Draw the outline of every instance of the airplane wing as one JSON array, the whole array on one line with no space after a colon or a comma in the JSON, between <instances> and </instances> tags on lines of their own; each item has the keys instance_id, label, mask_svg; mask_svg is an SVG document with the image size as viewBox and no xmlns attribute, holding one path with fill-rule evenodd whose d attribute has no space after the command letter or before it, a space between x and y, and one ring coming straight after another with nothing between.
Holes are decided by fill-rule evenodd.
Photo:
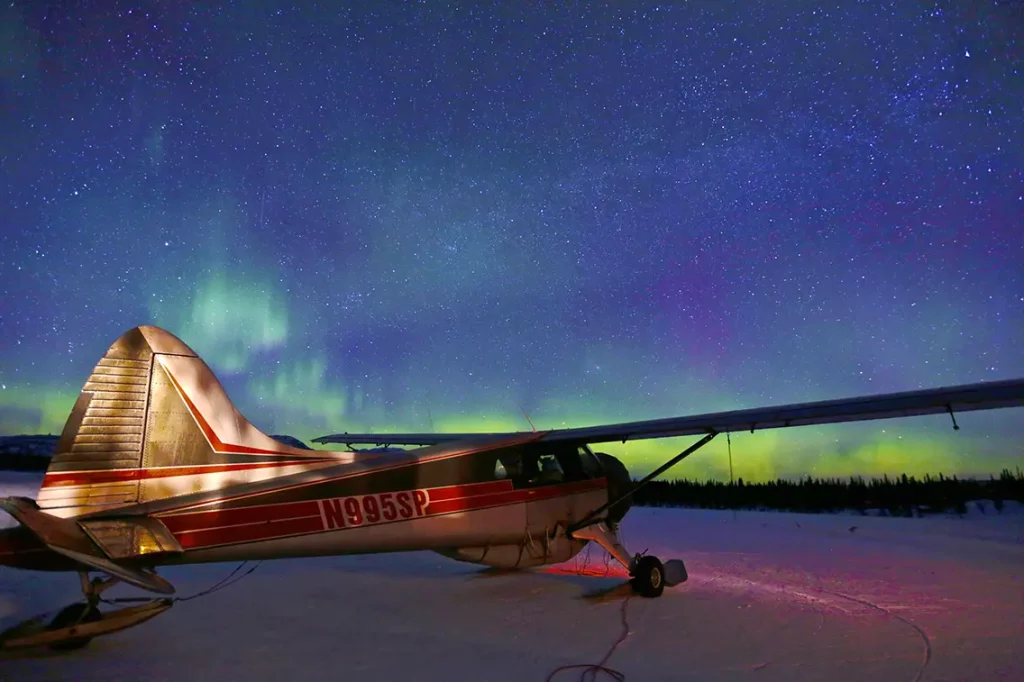
<instances>
[{"instance_id":1,"label":"airplane wing","mask_svg":"<svg viewBox=\"0 0 1024 682\"><path fill-rule=\"evenodd\" d=\"M389 434L385 433L377 434L369 433L355 434L343 433L328 435L312 439L313 443L325 444L330 443L342 443L348 445L362 444L378 446L401 445L419 445L426 446L459 440L487 438L493 436L512 435L526 432L497 432L463 433L447 432L445 433L399 433Z\"/></svg>"},{"instance_id":2,"label":"airplane wing","mask_svg":"<svg viewBox=\"0 0 1024 682\"><path fill-rule=\"evenodd\" d=\"M596 443L707 434L882 419L937 414L950 414L954 419L957 412L1024 406L1024 378L979 383L913 391L722 412L584 427L550 430L539 440ZM470 438L510 436L514 433L431 433L353 434L342 433L319 437L312 441L318 443L371 444L382 446L393 445L429 445Z\"/></svg>"}]
</instances>

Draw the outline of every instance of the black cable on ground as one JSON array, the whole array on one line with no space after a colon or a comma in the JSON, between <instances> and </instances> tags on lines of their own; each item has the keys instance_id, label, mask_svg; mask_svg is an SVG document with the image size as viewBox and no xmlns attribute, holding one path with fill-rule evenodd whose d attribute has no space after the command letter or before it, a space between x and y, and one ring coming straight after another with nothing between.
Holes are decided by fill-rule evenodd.
<instances>
[{"instance_id":1,"label":"black cable on ground","mask_svg":"<svg viewBox=\"0 0 1024 682\"><path fill-rule=\"evenodd\" d=\"M247 571L239 575L234 580L230 579L249 562L245 561L238 566L226 577L206 590L200 592L186 597L180 597L174 598L174 601L186 601L211 594L215 592L239 581L256 570L262 564L262 560L258 562Z\"/></svg>"},{"instance_id":2,"label":"black cable on ground","mask_svg":"<svg viewBox=\"0 0 1024 682\"><path fill-rule=\"evenodd\" d=\"M620 635L597 664L571 664L560 666L551 671L545 682L550 682L560 673L568 670L581 669L580 682L595 682L597 673L603 673L617 682L625 682L625 674L606 665L620 644L626 639L631 632L627 617L627 608L630 596L622 600L620 611L620 621L622 628ZM236 583L256 570L263 562L259 561L245 572L240 574L238 573L249 561L244 561L225 577L207 589L186 597L174 597L171 601L182 602L208 595ZM109 604L153 600L146 598L121 598L110 600L102 598L98 601ZM586 570L590 557L588 551L582 567L577 562L577 571L580 575ZM607 559L605 563L606 575L610 567Z\"/></svg>"},{"instance_id":3,"label":"black cable on ground","mask_svg":"<svg viewBox=\"0 0 1024 682\"><path fill-rule=\"evenodd\" d=\"M628 636L631 632L627 617L627 607L631 595L627 595L622 602L620 610L620 622L622 626L621 634L612 645L600 662L593 664L571 664L560 666L551 671L545 682L550 682L560 673L569 670L581 670L580 682L595 682L599 673L606 675L616 682L625 682L625 674L620 671L607 667L607 663L617 648ZM584 575L589 567L591 558L590 550L594 545L589 545L586 550L575 558L576 575ZM610 564L611 556L606 554L604 558L605 576L609 575L611 568ZM582 556L582 564L580 560Z\"/></svg>"},{"instance_id":4,"label":"black cable on ground","mask_svg":"<svg viewBox=\"0 0 1024 682\"><path fill-rule=\"evenodd\" d=\"M606 666L606 664L617 648L630 635L630 630L627 618L627 608L629 597L627 596L622 603L620 611L620 621L622 625L622 633L598 664L574 664L564 665L554 669L546 678L546 682L551 682L555 676L564 671L575 669L582 669L579 682L588 682L596 680L597 673L603 673L617 682L625 682L625 674L621 672Z\"/></svg>"},{"instance_id":5,"label":"black cable on ground","mask_svg":"<svg viewBox=\"0 0 1024 682\"><path fill-rule=\"evenodd\" d=\"M207 589L186 597L175 597L171 598L171 602L183 602L211 594L239 581L256 570L262 564L262 560L258 562L247 571L236 576L236 575L249 561L242 561L232 572L209 588ZM100 602L110 604L149 601L159 601L159 598L155 599L147 597L135 597L133 598L99 599Z\"/></svg>"}]
</instances>

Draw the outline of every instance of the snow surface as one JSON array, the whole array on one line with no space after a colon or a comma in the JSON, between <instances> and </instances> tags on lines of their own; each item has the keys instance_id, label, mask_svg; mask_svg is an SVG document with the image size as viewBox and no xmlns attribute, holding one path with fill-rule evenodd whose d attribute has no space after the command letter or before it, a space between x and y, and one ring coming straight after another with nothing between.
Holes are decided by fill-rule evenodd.
<instances>
[{"instance_id":1,"label":"snow surface","mask_svg":"<svg viewBox=\"0 0 1024 682\"><path fill-rule=\"evenodd\" d=\"M400 680L543 681L559 665L600 662L622 632L621 612L624 602L630 634L606 663L633 681L684 680L830 681L947 680L1024 680L1024 514L970 514L965 517L891 518L751 512L633 508L622 526L627 549L686 560L691 579L654 600L626 596L623 571L612 562L608 576L603 552L596 548L563 566L518 573L499 573L424 552L264 562L254 573L220 591L183 603L140 627L93 641L86 649L68 654L8 655L0 659L0 681L61 680ZM79 597L74 576L0 569L0 625L59 607ZM235 563L163 569L183 597L207 588L234 569ZM34 495L39 475L3 475L0 494ZM580 669L556 674L554 682L575 682ZM108 596L137 596L139 591L118 586ZM586 556L594 576L581 576Z\"/></svg>"},{"instance_id":2,"label":"snow surface","mask_svg":"<svg viewBox=\"0 0 1024 682\"><path fill-rule=\"evenodd\" d=\"M0 471L0 497L16 496L27 497L35 499L38 493L43 476L40 472L20 472ZM14 526L18 523L8 514L0 509L0 528Z\"/></svg>"}]
</instances>

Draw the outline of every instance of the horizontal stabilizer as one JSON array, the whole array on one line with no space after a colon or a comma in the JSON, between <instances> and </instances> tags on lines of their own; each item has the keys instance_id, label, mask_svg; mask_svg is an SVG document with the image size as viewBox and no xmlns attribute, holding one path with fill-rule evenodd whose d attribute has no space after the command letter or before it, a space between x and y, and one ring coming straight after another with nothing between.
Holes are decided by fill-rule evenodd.
<instances>
[{"instance_id":1,"label":"horizontal stabilizer","mask_svg":"<svg viewBox=\"0 0 1024 682\"><path fill-rule=\"evenodd\" d=\"M94 527L89 533L76 520L57 517L40 510L31 499L20 497L0 498L0 507L33 533L51 550L81 564L143 589L161 594L173 594L175 590L170 583L153 573L116 563L106 552L104 546L94 541L93 536L101 536ZM145 549L152 546L144 543L155 541L150 539L155 527L152 523L155 519L141 518L133 529L131 522L120 520L123 537L140 538ZM127 547L126 542L115 543L108 539L107 545L117 549ZM174 545L163 551L182 551L174 540ZM134 554L135 557L154 552L145 551ZM170 536L169 532L163 527L163 532ZM161 535L156 529L157 537Z\"/></svg>"},{"instance_id":2,"label":"horizontal stabilizer","mask_svg":"<svg viewBox=\"0 0 1024 682\"><path fill-rule=\"evenodd\" d=\"M75 561L105 573L122 581L152 592L169 595L175 592L174 586L158 575L139 569L130 568L116 563L108 559L91 555L87 555L55 546L50 546L51 549Z\"/></svg>"}]
</instances>

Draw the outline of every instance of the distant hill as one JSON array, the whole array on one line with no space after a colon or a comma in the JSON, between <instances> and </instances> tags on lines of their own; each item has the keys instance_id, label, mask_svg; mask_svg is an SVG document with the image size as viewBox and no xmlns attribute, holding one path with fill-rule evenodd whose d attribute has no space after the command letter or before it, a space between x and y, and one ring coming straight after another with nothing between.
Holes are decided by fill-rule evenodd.
<instances>
[{"instance_id":1,"label":"distant hill","mask_svg":"<svg viewBox=\"0 0 1024 682\"><path fill-rule=\"evenodd\" d=\"M0 470L15 471L45 471L48 466L59 437L54 435L16 435L0 437Z\"/></svg>"},{"instance_id":2,"label":"distant hill","mask_svg":"<svg viewBox=\"0 0 1024 682\"><path fill-rule=\"evenodd\" d=\"M294 447L302 449L312 450L312 448L307 445L302 441L294 437L287 435L273 435L270 437L284 444Z\"/></svg>"},{"instance_id":3,"label":"distant hill","mask_svg":"<svg viewBox=\"0 0 1024 682\"><path fill-rule=\"evenodd\" d=\"M0 436L0 454L32 454L50 457L60 437L55 435L37 435L30 435Z\"/></svg>"},{"instance_id":4,"label":"distant hill","mask_svg":"<svg viewBox=\"0 0 1024 682\"><path fill-rule=\"evenodd\" d=\"M853 510L863 514L882 514L894 516L915 516L951 512L961 515L968 512L968 504L980 505L980 500L989 500L995 513L1001 513L1006 502L1024 504L1024 474L1018 469L984 479L925 476L922 480L906 476L865 479L856 476L847 480L810 478L747 483L740 479L734 484L712 481L703 482L684 479L655 481L635 492L633 500L639 506L674 506L722 509L770 509L810 513L833 512ZM0 471L42 472L46 470L58 439L55 435L0 436ZM303 441L289 435L272 435L281 444L312 451ZM362 452L403 452L400 448L370 448Z\"/></svg>"},{"instance_id":5,"label":"distant hill","mask_svg":"<svg viewBox=\"0 0 1024 682\"><path fill-rule=\"evenodd\" d=\"M26 435L0 436L0 471L45 471L48 465L60 436L54 435L37 435ZM272 438L284 444L294 447L309 450L313 450L302 441L289 435L273 435Z\"/></svg>"}]
</instances>

